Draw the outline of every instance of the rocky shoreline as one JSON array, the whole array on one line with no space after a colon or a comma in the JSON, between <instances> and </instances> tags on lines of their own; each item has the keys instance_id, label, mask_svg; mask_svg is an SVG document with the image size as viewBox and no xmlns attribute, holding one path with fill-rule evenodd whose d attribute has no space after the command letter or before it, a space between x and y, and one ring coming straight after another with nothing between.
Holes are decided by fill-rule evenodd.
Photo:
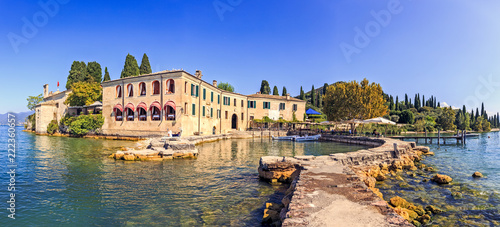
<instances>
[{"instance_id":1,"label":"rocky shoreline","mask_svg":"<svg viewBox=\"0 0 500 227\"><path fill-rule=\"evenodd\" d=\"M416 206L401 198L392 198L386 202L379 190L375 187L375 183L403 171L413 171L426 166L419 162L423 156L433 154L428 147L416 146L415 142L407 142L391 139L324 135L323 140L367 145L376 147L355 152L325 156L265 157L261 158L259 169L259 176L263 179L273 182L292 182L281 204L266 204L263 222L272 226L308 226L345 225L361 223L372 226L418 226L429 222L433 214L438 213L439 208Z\"/></svg>"}]
</instances>

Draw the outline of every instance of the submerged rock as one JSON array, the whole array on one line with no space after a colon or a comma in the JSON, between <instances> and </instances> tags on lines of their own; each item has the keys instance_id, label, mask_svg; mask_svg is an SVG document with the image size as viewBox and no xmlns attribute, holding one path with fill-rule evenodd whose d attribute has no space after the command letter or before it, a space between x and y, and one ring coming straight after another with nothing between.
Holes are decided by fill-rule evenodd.
<instances>
[{"instance_id":1,"label":"submerged rock","mask_svg":"<svg viewBox=\"0 0 500 227\"><path fill-rule=\"evenodd\" d=\"M472 177L476 178L480 178L483 177L483 174L481 173L476 171L476 172L473 173Z\"/></svg>"},{"instance_id":2,"label":"submerged rock","mask_svg":"<svg viewBox=\"0 0 500 227\"><path fill-rule=\"evenodd\" d=\"M439 184L449 184L452 180L452 178L446 175L438 174L436 174L431 180Z\"/></svg>"},{"instance_id":3,"label":"submerged rock","mask_svg":"<svg viewBox=\"0 0 500 227\"><path fill-rule=\"evenodd\" d=\"M408 208L411 204L404 199L398 196L396 196L390 199L390 204L394 206L395 207Z\"/></svg>"},{"instance_id":4,"label":"submerged rock","mask_svg":"<svg viewBox=\"0 0 500 227\"><path fill-rule=\"evenodd\" d=\"M428 211L429 211L433 214L438 214L443 212L442 210L432 205L427 205L425 209Z\"/></svg>"}]
</instances>

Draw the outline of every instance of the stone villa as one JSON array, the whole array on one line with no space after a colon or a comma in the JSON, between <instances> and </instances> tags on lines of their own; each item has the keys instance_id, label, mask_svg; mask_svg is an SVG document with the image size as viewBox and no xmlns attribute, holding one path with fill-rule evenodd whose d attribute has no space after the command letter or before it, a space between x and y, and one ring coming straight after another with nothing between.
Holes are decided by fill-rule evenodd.
<instances>
[{"instance_id":1,"label":"stone villa","mask_svg":"<svg viewBox=\"0 0 500 227\"><path fill-rule=\"evenodd\" d=\"M283 119L289 121L293 120L293 114L299 120L304 116L306 102L289 96L280 96L259 94L244 95L219 89L215 80L211 83L202 80L202 74L200 70L193 75L183 70L169 70L149 74L102 82L103 91L102 114L105 120L102 130L103 135L116 136L151 136L166 135L169 130L174 133L179 133L183 136L220 134L227 133L234 130L243 131L250 127L252 120L267 117L274 120ZM68 107L64 103L71 91L55 92L48 92L48 85L44 85L44 101L37 106L35 110L37 114L36 133L46 133L47 127L51 120L59 121L65 114L78 115L89 107Z\"/></svg>"},{"instance_id":2,"label":"stone villa","mask_svg":"<svg viewBox=\"0 0 500 227\"><path fill-rule=\"evenodd\" d=\"M279 96L258 94L244 95L219 89L216 81L209 83L203 80L201 71L197 71L195 75L190 74L182 70L172 70L103 82L103 115L105 119L102 132L107 135L136 136L159 135L165 135L168 130L185 135L200 135L221 134L236 130L241 131L246 130L253 119L261 119L266 116L274 120L283 119L291 121L294 113L300 120L305 112L305 106L306 102L289 96Z\"/></svg>"}]
</instances>

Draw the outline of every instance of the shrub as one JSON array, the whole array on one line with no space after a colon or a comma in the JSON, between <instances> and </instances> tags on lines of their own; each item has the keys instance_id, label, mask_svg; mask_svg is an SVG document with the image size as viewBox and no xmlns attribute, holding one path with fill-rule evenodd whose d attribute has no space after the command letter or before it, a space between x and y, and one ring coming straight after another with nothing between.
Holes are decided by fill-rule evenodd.
<instances>
[{"instance_id":1,"label":"shrub","mask_svg":"<svg viewBox=\"0 0 500 227\"><path fill-rule=\"evenodd\" d=\"M54 134L58 129L58 125L57 120L53 120L48 124L47 128L47 132L50 134Z\"/></svg>"},{"instance_id":2,"label":"shrub","mask_svg":"<svg viewBox=\"0 0 500 227\"><path fill-rule=\"evenodd\" d=\"M91 132L97 132L102 126L104 122L104 118L100 115L81 115L73 120L70 124L69 127L69 131L70 133L78 136L82 136Z\"/></svg>"}]
</instances>

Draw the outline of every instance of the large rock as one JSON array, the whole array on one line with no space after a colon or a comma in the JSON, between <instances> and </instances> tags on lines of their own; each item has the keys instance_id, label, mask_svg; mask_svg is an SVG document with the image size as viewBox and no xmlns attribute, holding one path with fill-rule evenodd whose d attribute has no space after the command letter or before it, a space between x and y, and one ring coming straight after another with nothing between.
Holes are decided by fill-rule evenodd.
<instances>
[{"instance_id":1,"label":"large rock","mask_svg":"<svg viewBox=\"0 0 500 227\"><path fill-rule=\"evenodd\" d=\"M476 171L476 172L473 173L472 177L476 178L480 178L483 177L483 174L481 173Z\"/></svg>"},{"instance_id":2,"label":"large rock","mask_svg":"<svg viewBox=\"0 0 500 227\"><path fill-rule=\"evenodd\" d=\"M408 202L404 199L398 196L396 196L390 199L390 204L395 207L407 208L412 204Z\"/></svg>"},{"instance_id":3,"label":"large rock","mask_svg":"<svg viewBox=\"0 0 500 227\"><path fill-rule=\"evenodd\" d=\"M438 174L436 174L431 180L439 184L449 184L452 180L452 178L446 175Z\"/></svg>"},{"instance_id":4,"label":"large rock","mask_svg":"<svg viewBox=\"0 0 500 227\"><path fill-rule=\"evenodd\" d=\"M166 148L168 149L177 150L193 150L195 149L195 145L193 143L179 142L181 143L169 142L166 144Z\"/></svg>"}]
</instances>

